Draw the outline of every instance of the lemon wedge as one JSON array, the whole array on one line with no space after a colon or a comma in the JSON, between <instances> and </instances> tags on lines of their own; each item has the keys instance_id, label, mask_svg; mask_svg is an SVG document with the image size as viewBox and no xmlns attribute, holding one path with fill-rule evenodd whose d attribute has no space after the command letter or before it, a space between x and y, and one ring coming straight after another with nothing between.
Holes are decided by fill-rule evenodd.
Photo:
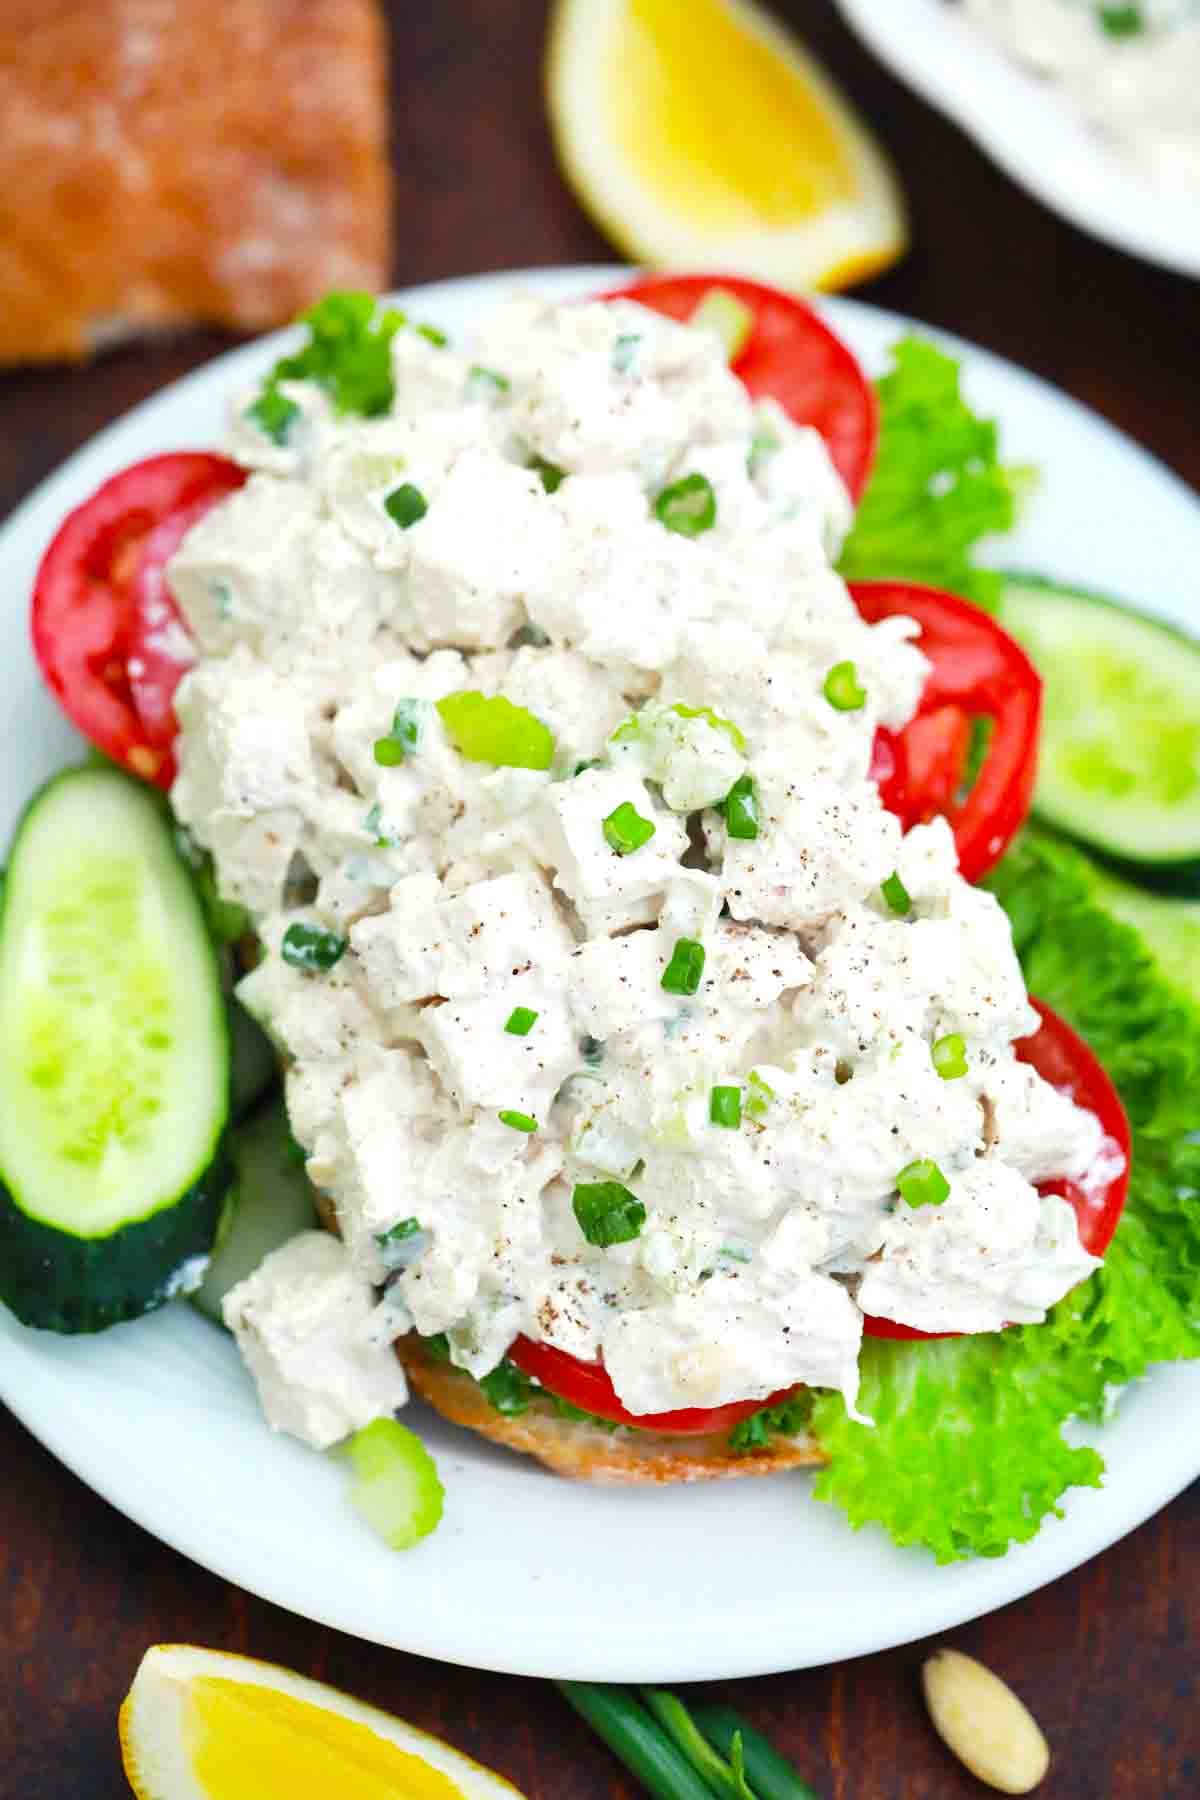
<instances>
[{"instance_id":1,"label":"lemon wedge","mask_svg":"<svg viewBox=\"0 0 1200 1800\"><path fill-rule=\"evenodd\" d=\"M546 69L547 102L557 150L569 185L603 230L629 255L654 267L713 268L766 281L787 289L836 288L867 277L901 256L907 243L904 207L890 162L832 81L791 36L749 0L557 0L550 31Z\"/></svg>"},{"instance_id":2,"label":"lemon wedge","mask_svg":"<svg viewBox=\"0 0 1200 1800\"><path fill-rule=\"evenodd\" d=\"M438 1739L334 1689L273 1664L187 1645L158 1645L146 1652L120 1714L120 1735L125 1771L137 1800L516 1800L522 1800L517 1789Z\"/></svg>"}]
</instances>

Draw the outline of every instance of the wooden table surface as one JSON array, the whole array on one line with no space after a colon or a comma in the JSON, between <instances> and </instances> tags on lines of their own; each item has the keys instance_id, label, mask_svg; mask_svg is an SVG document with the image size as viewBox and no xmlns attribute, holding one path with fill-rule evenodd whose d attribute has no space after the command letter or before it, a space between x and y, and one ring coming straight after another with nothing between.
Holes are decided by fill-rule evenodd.
<instances>
[{"instance_id":1,"label":"wooden table surface","mask_svg":"<svg viewBox=\"0 0 1200 1800\"><path fill-rule=\"evenodd\" d=\"M113 1800L126 1792L116 1744L116 1710L145 1647L159 1640L186 1640L276 1659L403 1713L505 1773L534 1800L581 1800L634 1793L608 1755L545 1684L445 1666L374 1648L295 1618L217 1580L127 1522L52 1459L6 1412L0 1419L0 1793L28 1800ZM859 49L826 0L782 6L844 84L899 162L911 203L914 247L902 265L861 291L864 297L962 333L1033 368L1106 415L1200 487L1198 288L1099 244L1044 211ZM1147 1800L1200 1793L1196 1674L1200 1645L1200 1486L1092 1563L1032 1597L947 1635L1013 1681L1033 1706L1057 1754L1044 1794L1056 1800ZM544 8L527 0L455 0L414 8L395 3L393 13L399 283L513 266L601 260L612 254L558 180L538 88ZM830 1668L743 1682L726 1689L749 1718L768 1731L831 1800L951 1800L983 1792L945 1753L927 1726L917 1686L922 1644ZM0 378L0 514L103 423L226 344L218 334L196 334L169 344L120 351L82 372L16 372Z\"/></svg>"}]
</instances>

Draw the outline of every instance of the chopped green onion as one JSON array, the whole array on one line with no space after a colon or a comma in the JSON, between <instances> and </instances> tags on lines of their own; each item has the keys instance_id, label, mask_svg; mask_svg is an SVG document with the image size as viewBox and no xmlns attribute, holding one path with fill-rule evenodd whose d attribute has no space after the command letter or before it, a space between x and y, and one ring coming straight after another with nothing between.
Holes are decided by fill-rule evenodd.
<instances>
[{"instance_id":1,"label":"chopped green onion","mask_svg":"<svg viewBox=\"0 0 1200 1800\"><path fill-rule=\"evenodd\" d=\"M815 1790L802 1779L791 1763L782 1757L769 1742L744 1721L731 1707L708 1703L692 1703L691 1714L703 1735L721 1755L733 1759L733 1742L740 1737L746 1779L757 1800L820 1800Z\"/></svg>"},{"instance_id":2,"label":"chopped green onion","mask_svg":"<svg viewBox=\"0 0 1200 1800\"><path fill-rule=\"evenodd\" d=\"M752 331L754 319L751 309L726 288L717 286L708 290L691 315L687 323L696 328L708 330L717 336L723 347L727 362L733 363L745 348Z\"/></svg>"},{"instance_id":3,"label":"chopped green onion","mask_svg":"<svg viewBox=\"0 0 1200 1800\"><path fill-rule=\"evenodd\" d=\"M648 1710L690 1764L710 1786L714 1794L731 1796L731 1800L755 1800L742 1772L721 1757L704 1738L680 1698L668 1690L642 1686L639 1691ZM738 1743L738 1762L742 1761L740 1739Z\"/></svg>"},{"instance_id":4,"label":"chopped green onion","mask_svg":"<svg viewBox=\"0 0 1200 1800\"><path fill-rule=\"evenodd\" d=\"M503 696L486 697L476 689L450 694L437 702L437 708L450 739L460 754L470 761L537 770L549 769L553 757L555 738L543 722L525 708L515 705Z\"/></svg>"},{"instance_id":5,"label":"chopped green onion","mask_svg":"<svg viewBox=\"0 0 1200 1800\"><path fill-rule=\"evenodd\" d=\"M760 1119L776 1097L775 1092L754 1069L748 1073L747 1082L750 1092L745 1103L745 1110L751 1118Z\"/></svg>"},{"instance_id":6,"label":"chopped green onion","mask_svg":"<svg viewBox=\"0 0 1200 1800\"><path fill-rule=\"evenodd\" d=\"M532 1028L539 1016L537 1011L523 1006L519 1006L514 1008L505 1024L504 1030L511 1035L526 1036Z\"/></svg>"},{"instance_id":7,"label":"chopped green onion","mask_svg":"<svg viewBox=\"0 0 1200 1800\"><path fill-rule=\"evenodd\" d=\"M708 706L692 707L677 701L668 710L684 719L702 718L714 729L725 735L739 752L744 754L747 747L744 735L736 723L717 714L712 708Z\"/></svg>"},{"instance_id":8,"label":"chopped green onion","mask_svg":"<svg viewBox=\"0 0 1200 1800\"><path fill-rule=\"evenodd\" d=\"M1114 38L1125 38L1139 34L1146 26L1141 6L1137 4L1117 4L1113 5L1102 5L1099 9L1099 22L1104 32Z\"/></svg>"},{"instance_id":9,"label":"chopped green onion","mask_svg":"<svg viewBox=\"0 0 1200 1800\"><path fill-rule=\"evenodd\" d=\"M408 529L426 515L428 506L423 494L415 485L406 482L399 485L385 497L383 505L390 518L402 529Z\"/></svg>"},{"instance_id":10,"label":"chopped green onion","mask_svg":"<svg viewBox=\"0 0 1200 1800\"><path fill-rule=\"evenodd\" d=\"M614 343L612 353L612 367L618 374L630 374L636 360L638 347L641 342L641 333L623 333L618 335Z\"/></svg>"},{"instance_id":11,"label":"chopped green onion","mask_svg":"<svg viewBox=\"0 0 1200 1800\"><path fill-rule=\"evenodd\" d=\"M420 744L422 710L425 703L415 699L401 699L395 708L392 725L388 735L375 741L373 751L375 763L385 767L398 766L407 756L416 752Z\"/></svg>"},{"instance_id":12,"label":"chopped green onion","mask_svg":"<svg viewBox=\"0 0 1200 1800\"><path fill-rule=\"evenodd\" d=\"M902 1169L896 1179L896 1186L902 1199L913 1209L926 1205L941 1205L951 1193L950 1184L936 1163L929 1159L916 1159Z\"/></svg>"},{"instance_id":13,"label":"chopped green onion","mask_svg":"<svg viewBox=\"0 0 1200 1800\"><path fill-rule=\"evenodd\" d=\"M351 1497L358 1510L392 1550L408 1549L434 1530L442 1516L445 1494L434 1461L417 1435L392 1418L380 1418L354 1434L346 1446L355 1473Z\"/></svg>"},{"instance_id":14,"label":"chopped green onion","mask_svg":"<svg viewBox=\"0 0 1200 1800\"><path fill-rule=\"evenodd\" d=\"M702 979L706 955L703 945L699 941L683 937L678 939L661 980L661 988L670 993L683 996L693 996L698 990Z\"/></svg>"},{"instance_id":15,"label":"chopped green onion","mask_svg":"<svg viewBox=\"0 0 1200 1800\"><path fill-rule=\"evenodd\" d=\"M384 1232L376 1234L376 1241L381 1247L387 1245L401 1242L417 1234L422 1228L415 1217L410 1217L400 1221Z\"/></svg>"},{"instance_id":16,"label":"chopped green onion","mask_svg":"<svg viewBox=\"0 0 1200 1800\"><path fill-rule=\"evenodd\" d=\"M348 938L315 926L297 922L289 926L282 939L281 954L284 960L292 966L307 972L318 973L328 972L343 956L348 946Z\"/></svg>"},{"instance_id":17,"label":"chopped green onion","mask_svg":"<svg viewBox=\"0 0 1200 1800\"><path fill-rule=\"evenodd\" d=\"M519 1111L511 1110L502 1110L497 1115L500 1122L506 1126L526 1134L536 1132L538 1128L536 1119Z\"/></svg>"},{"instance_id":18,"label":"chopped green onion","mask_svg":"<svg viewBox=\"0 0 1200 1800\"><path fill-rule=\"evenodd\" d=\"M429 323L420 323L416 327L417 334L434 346L440 348L445 347L449 341L447 334L439 328Z\"/></svg>"},{"instance_id":19,"label":"chopped green onion","mask_svg":"<svg viewBox=\"0 0 1200 1800\"><path fill-rule=\"evenodd\" d=\"M603 1062L605 1054L605 1042L585 1034L580 1041L580 1052L586 1064L591 1067L597 1067Z\"/></svg>"},{"instance_id":20,"label":"chopped green onion","mask_svg":"<svg viewBox=\"0 0 1200 1800\"><path fill-rule=\"evenodd\" d=\"M499 372L480 365L471 365L468 371L466 396L468 400L484 400L491 401L509 391L511 385L509 379Z\"/></svg>"},{"instance_id":21,"label":"chopped green onion","mask_svg":"<svg viewBox=\"0 0 1200 1800\"><path fill-rule=\"evenodd\" d=\"M527 1411L532 1397L537 1391L529 1377L506 1358L477 1383L493 1408L502 1415L508 1417L519 1416Z\"/></svg>"},{"instance_id":22,"label":"chopped green onion","mask_svg":"<svg viewBox=\"0 0 1200 1800\"><path fill-rule=\"evenodd\" d=\"M968 1072L965 1042L961 1033L950 1033L934 1041L931 1051L933 1065L938 1075L944 1080L952 1080L965 1076Z\"/></svg>"},{"instance_id":23,"label":"chopped green onion","mask_svg":"<svg viewBox=\"0 0 1200 1800\"><path fill-rule=\"evenodd\" d=\"M309 331L310 342L296 354L279 360L269 378L270 385L285 379L314 380L328 391L337 412L376 416L387 411L395 397L390 348L392 338L406 324L404 314L390 307L378 311L375 298L367 293L350 291L329 293L301 316Z\"/></svg>"},{"instance_id":24,"label":"chopped green onion","mask_svg":"<svg viewBox=\"0 0 1200 1800\"><path fill-rule=\"evenodd\" d=\"M737 779L730 789L723 804L723 809L727 833L730 838L740 840L755 840L759 834L759 818L757 793L753 779L748 773Z\"/></svg>"},{"instance_id":25,"label":"chopped green onion","mask_svg":"<svg viewBox=\"0 0 1200 1800\"><path fill-rule=\"evenodd\" d=\"M528 467L539 475L545 492L550 496L556 492L565 478L565 470L536 455L531 458Z\"/></svg>"},{"instance_id":26,"label":"chopped green onion","mask_svg":"<svg viewBox=\"0 0 1200 1800\"><path fill-rule=\"evenodd\" d=\"M280 446L285 445L290 435L291 430L301 410L297 403L282 393L273 381L268 381L259 397L247 410L246 414L272 442Z\"/></svg>"},{"instance_id":27,"label":"chopped green onion","mask_svg":"<svg viewBox=\"0 0 1200 1800\"><path fill-rule=\"evenodd\" d=\"M594 1246L605 1247L635 1239L640 1233L647 1216L643 1203L624 1185L614 1181L575 1184L572 1203L574 1213L585 1239Z\"/></svg>"},{"instance_id":28,"label":"chopped green onion","mask_svg":"<svg viewBox=\"0 0 1200 1800\"><path fill-rule=\"evenodd\" d=\"M911 898L898 873L894 871L881 885L881 893L891 912L902 916L911 912L913 904Z\"/></svg>"},{"instance_id":29,"label":"chopped green onion","mask_svg":"<svg viewBox=\"0 0 1200 1800\"><path fill-rule=\"evenodd\" d=\"M602 766L602 758L593 758L577 762L572 773L574 779L591 769Z\"/></svg>"},{"instance_id":30,"label":"chopped green onion","mask_svg":"<svg viewBox=\"0 0 1200 1800\"><path fill-rule=\"evenodd\" d=\"M662 490L654 503L654 515L670 531L689 537L695 537L712 528L716 521L716 497L710 481L701 473L692 473Z\"/></svg>"},{"instance_id":31,"label":"chopped green onion","mask_svg":"<svg viewBox=\"0 0 1200 1800\"><path fill-rule=\"evenodd\" d=\"M866 702L867 694L860 684L855 664L851 661L843 661L833 666L826 676L822 690L824 697L836 710L844 711L860 710Z\"/></svg>"},{"instance_id":32,"label":"chopped green onion","mask_svg":"<svg viewBox=\"0 0 1200 1800\"><path fill-rule=\"evenodd\" d=\"M732 1130L740 1127L742 1114L742 1098L740 1086L716 1086L711 1089L710 1096L709 1117L712 1124Z\"/></svg>"},{"instance_id":33,"label":"chopped green onion","mask_svg":"<svg viewBox=\"0 0 1200 1800\"><path fill-rule=\"evenodd\" d=\"M605 840L618 855L625 856L633 853L649 841L655 834L655 824L638 813L632 802L623 802L603 819L602 828Z\"/></svg>"},{"instance_id":34,"label":"chopped green onion","mask_svg":"<svg viewBox=\"0 0 1200 1800\"><path fill-rule=\"evenodd\" d=\"M712 1788L694 1769L645 1708L627 1689L591 1683L559 1681L556 1685L562 1695L617 1756L652 1800L712 1800Z\"/></svg>"},{"instance_id":35,"label":"chopped green onion","mask_svg":"<svg viewBox=\"0 0 1200 1800\"><path fill-rule=\"evenodd\" d=\"M423 1337L420 1340L422 1348L431 1359L444 1363L450 1362L451 1358L449 1339L444 1332Z\"/></svg>"}]
</instances>

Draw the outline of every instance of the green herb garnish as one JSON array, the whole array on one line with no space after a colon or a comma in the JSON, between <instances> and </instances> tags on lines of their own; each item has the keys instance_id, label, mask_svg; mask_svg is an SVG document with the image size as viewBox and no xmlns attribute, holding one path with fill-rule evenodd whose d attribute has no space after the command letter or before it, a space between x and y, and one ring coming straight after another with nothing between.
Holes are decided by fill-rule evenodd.
<instances>
[{"instance_id":1,"label":"green herb garnish","mask_svg":"<svg viewBox=\"0 0 1200 1800\"><path fill-rule=\"evenodd\" d=\"M397 1223L384 1232L376 1234L376 1241L381 1247L402 1242L420 1232L422 1228L416 1217L409 1217Z\"/></svg>"},{"instance_id":2,"label":"green herb garnish","mask_svg":"<svg viewBox=\"0 0 1200 1800\"><path fill-rule=\"evenodd\" d=\"M281 943L281 954L285 962L296 968L313 973L329 972L341 958L348 948L348 939L336 933L297 921L287 928Z\"/></svg>"},{"instance_id":3,"label":"green herb garnish","mask_svg":"<svg viewBox=\"0 0 1200 1800\"><path fill-rule=\"evenodd\" d=\"M911 912L913 904L911 898L898 873L894 871L881 885L881 894L892 913L903 916Z\"/></svg>"},{"instance_id":4,"label":"green herb garnish","mask_svg":"<svg viewBox=\"0 0 1200 1800\"><path fill-rule=\"evenodd\" d=\"M557 491L565 478L565 470L534 454L527 467L537 473L547 494L552 495Z\"/></svg>"},{"instance_id":5,"label":"green herb garnish","mask_svg":"<svg viewBox=\"0 0 1200 1800\"><path fill-rule=\"evenodd\" d=\"M532 1133L537 1131L538 1125L536 1119L519 1111L511 1110L502 1110L497 1115L500 1122L506 1126L522 1133Z\"/></svg>"},{"instance_id":6,"label":"green herb garnish","mask_svg":"<svg viewBox=\"0 0 1200 1800\"><path fill-rule=\"evenodd\" d=\"M620 856L630 855L647 843L655 834L656 828L653 822L641 816L631 802L623 802L603 819L602 826L603 835L610 847Z\"/></svg>"},{"instance_id":7,"label":"green herb garnish","mask_svg":"<svg viewBox=\"0 0 1200 1800\"><path fill-rule=\"evenodd\" d=\"M302 350L277 362L264 388L264 396L282 380L312 380L326 389L337 412L376 416L388 411L394 396L390 343L405 322L404 315L391 307L379 311L374 296L360 292L332 292L302 315L301 322L307 325L311 340Z\"/></svg>"},{"instance_id":8,"label":"green herb garnish","mask_svg":"<svg viewBox=\"0 0 1200 1800\"><path fill-rule=\"evenodd\" d=\"M382 767L396 767L419 748L423 702L415 699L403 699L398 702L394 712L392 725L388 735L375 741L373 748L374 761Z\"/></svg>"},{"instance_id":9,"label":"green herb garnish","mask_svg":"<svg viewBox=\"0 0 1200 1800\"><path fill-rule=\"evenodd\" d=\"M722 806L727 832L730 838L740 840L755 840L759 834L759 817L757 792L753 779L748 773L734 781Z\"/></svg>"},{"instance_id":10,"label":"green herb garnish","mask_svg":"<svg viewBox=\"0 0 1200 1800\"><path fill-rule=\"evenodd\" d=\"M682 996L693 996L698 990L702 979L706 956L704 946L698 941L682 936L676 943L669 961L661 979L661 988L670 993Z\"/></svg>"},{"instance_id":11,"label":"green herb garnish","mask_svg":"<svg viewBox=\"0 0 1200 1800\"><path fill-rule=\"evenodd\" d=\"M896 1185L901 1197L907 1205L915 1209L927 1205L941 1205L950 1195L950 1184L936 1163L926 1158L913 1160L901 1170L896 1179Z\"/></svg>"},{"instance_id":12,"label":"green herb garnish","mask_svg":"<svg viewBox=\"0 0 1200 1800\"><path fill-rule=\"evenodd\" d=\"M736 1129L740 1127L742 1115L742 1094L739 1086L714 1086L710 1092L709 1118L712 1124L729 1129Z\"/></svg>"},{"instance_id":13,"label":"green herb garnish","mask_svg":"<svg viewBox=\"0 0 1200 1800\"><path fill-rule=\"evenodd\" d=\"M653 504L655 516L669 531L693 538L712 528L716 521L716 497L709 479L700 473L691 473L662 490Z\"/></svg>"},{"instance_id":14,"label":"green herb garnish","mask_svg":"<svg viewBox=\"0 0 1200 1800\"><path fill-rule=\"evenodd\" d=\"M1123 39L1140 34L1145 28L1145 21L1141 6L1137 4L1100 5L1098 9L1098 21L1103 31L1112 38Z\"/></svg>"},{"instance_id":15,"label":"green herb garnish","mask_svg":"<svg viewBox=\"0 0 1200 1800\"><path fill-rule=\"evenodd\" d=\"M523 1037L527 1035L535 1023L539 1015L537 1011L523 1006L518 1006L513 1009L504 1027L505 1031L510 1034Z\"/></svg>"},{"instance_id":16,"label":"green herb garnish","mask_svg":"<svg viewBox=\"0 0 1200 1800\"><path fill-rule=\"evenodd\" d=\"M640 1233L647 1216L643 1203L624 1185L614 1180L575 1184L572 1203L574 1214L586 1241L598 1247L606 1247L635 1239Z\"/></svg>"},{"instance_id":17,"label":"green herb garnish","mask_svg":"<svg viewBox=\"0 0 1200 1800\"><path fill-rule=\"evenodd\" d=\"M408 529L425 516L428 510L428 505L423 494L415 485L406 482L401 484L387 494L383 503L385 511L399 528Z\"/></svg>"},{"instance_id":18,"label":"green herb garnish","mask_svg":"<svg viewBox=\"0 0 1200 1800\"><path fill-rule=\"evenodd\" d=\"M852 711L862 709L867 699L866 690L860 685L854 661L842 661L832 666L823 682L822 693L827 702L838 711Z\"/></svg>"},{"instance_id":19,"label":"green herb garnish","mask_svg":"<svg viewBox=\"0 0 1200 1800\"><path fill-rule=\"evenodd\" d=\"M279 446L286 445L293 426L301 411L297 403L282 393L272 379L267 383L254 403L247 408L246 414L272 442Z\"/></svg>"}]
</instances>

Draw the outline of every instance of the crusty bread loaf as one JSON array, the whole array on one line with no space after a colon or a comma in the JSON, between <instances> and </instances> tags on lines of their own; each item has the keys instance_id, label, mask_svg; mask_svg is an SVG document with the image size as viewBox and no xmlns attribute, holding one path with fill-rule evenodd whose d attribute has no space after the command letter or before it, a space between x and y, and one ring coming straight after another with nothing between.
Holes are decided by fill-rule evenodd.
<instances>
[{"instance_id":1,"label":"crusty bread loaf","mask_svg":"<svg viewBox=\"0 0 1200 1800\"><path fill-rule=\"evenodd\" d=\"M548 1400L533 1400L525 1413L507 1417L493 1408L477 1384L463 1372L426 1356L417 1337L402 1339L396 1348L415 1392L447 1418L513 1450L533 1456L559 1475L616 1485L655 1484L767 1475L802 1466L819 1465L827 1460L811 1437L775 1437L768 1448L735 1455L729 1451L726 1435L684 1438L623 1429L611 1432L591 1423L563 1418Z\"/></svg>"},{"instance_id":2,"label":"crusty bread loaf","mask_svg":"<svg viewBox=\"0 0 1200 1800\"><path fill-rule=\"evenodd\" d=\"M385 37L374 0L6 0L0 15L0 362L76 357L131 332L201 321L255 330L284 322L329 287L385 288L391 275Z\"/></svg>"}]
</instances>

